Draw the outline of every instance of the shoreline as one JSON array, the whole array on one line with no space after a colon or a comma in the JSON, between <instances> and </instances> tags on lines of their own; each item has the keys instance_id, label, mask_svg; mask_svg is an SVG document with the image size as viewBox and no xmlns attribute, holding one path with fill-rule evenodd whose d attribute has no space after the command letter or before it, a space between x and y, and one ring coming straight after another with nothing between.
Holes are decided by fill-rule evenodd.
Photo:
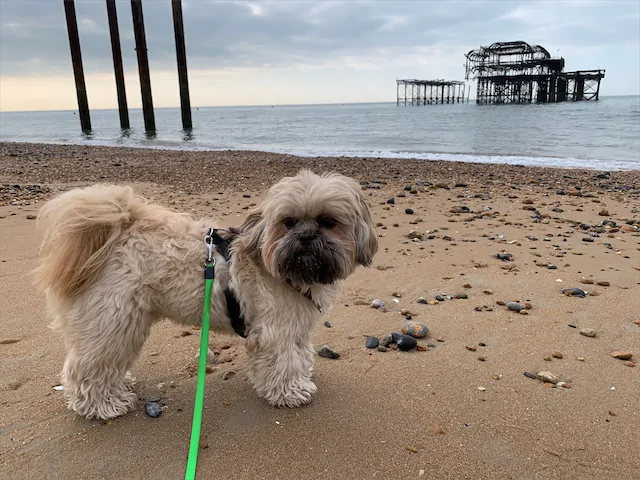
<instances>
[{"instance_id":1,"label":"shoreline","mask_svg":"<svg viewBox=\"0 0 640 480\"><path fill-rule=\"evenodd\" d=\"M338 153L306 151L295 148L252 149L236 148L218 148L206 146L190 146L190 148L181 148L180 144L172 145L121 145L98 141L90 144L79 141L64 142L40 141L25 142L9 140L0 140L0 145L46 145L62 147L76 147L107 148L174 152L229 153L262 153L270 155L278 155L293 156L303 158L328 159L335 158L358 159L397 160L410 160L431 162L469 163L483 165L506 165L519 167L546 168L552 168L568 170L584 170L596 172L631 172L640 171L640 160L636 168L630 167L628 161L612 161L612 165L608 169L602 166L592 167L577 165L562 165L554 162L594 163L599 164L607 163L603 160L543 156L539 157L517 154L482 154L460 153L432 153L404 151L336 151ZM497 162L493 159L512 159L513 161ZM550 165L539 165L546 162Z\"/></svg>"}]
</instances>

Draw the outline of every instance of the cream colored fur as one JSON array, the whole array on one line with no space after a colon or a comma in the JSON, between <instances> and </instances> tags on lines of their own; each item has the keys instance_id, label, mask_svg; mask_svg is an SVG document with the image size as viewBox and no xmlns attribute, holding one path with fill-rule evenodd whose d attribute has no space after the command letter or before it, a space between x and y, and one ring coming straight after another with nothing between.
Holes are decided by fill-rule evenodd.
<instances>
[{"instance_id":1,"label":"cream colored fur","mask_svg":"<svg viewBox=\"0 0 640 480\"><path fill-rule=\"evenodd\" d=\"M68 353L62 371L62 381L70 409L88 418L108 419L122 415L136 406L137 396L132 390L131 369L154 323L165 317L184 325L200 325L202 316L204 285L203 266L206 250L203 240L207 228L219 226L212 220L193 218L145 200L128 187L111 185L96 185L66 192L47 202L38 213L38 228L44 232L39 265L36 270L36 284L44 290L53 320L52 325L61 335ZM302 170L298 176L283 179L271 189L262 205L249 215L232 247L233 257L230 265L217 253L211 305L211 325L214 332L234 335L227 315L224 289L230 287L239 300L247 326L248 376L257 393L272 405L293 407L308 403L317 389L312 380L313 356L311 337L320 314L318 306L327 312L339 293L340 281L352 273L357 264L369 265L377 249L377 240L369 211L356 182L338 174L318 175ZM310 222L321 212L328 212L339 220L339 226L321 233L329 251L319 251L340 269L335 281L326 284L312 283L298 286L301 292L310 292L313 302L289 284L278 267L278 259L286 261L295 239L294 232L282 227L283 215ZM266 250L276 255L265 262L262 255Z\"/></svg>"}]
</instances>

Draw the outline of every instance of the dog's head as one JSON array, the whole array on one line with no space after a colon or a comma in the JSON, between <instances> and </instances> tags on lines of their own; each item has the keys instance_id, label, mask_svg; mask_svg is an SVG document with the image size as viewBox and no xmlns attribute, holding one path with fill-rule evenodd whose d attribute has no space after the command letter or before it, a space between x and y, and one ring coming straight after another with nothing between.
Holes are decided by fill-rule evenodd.
<instances>
[{"instance_id":1,"label":"dog's head","mask_svg":"<svg viewBox=\"0 0 640 480\"><path fill-rule=\"evenodd\" d=\"M241 228L245 252L251 256L260 256L265 267L271 275L300 287L316 284L329 284L349 276L358 265L370 266L378 247L377 235L372 220L369 208L362 195L360 186L355 180L336 173L327 173L320 176L308 170L303 170L295 177L286 177L271 187L262 205L247 217Z\"/></svg>"}]
</instances>

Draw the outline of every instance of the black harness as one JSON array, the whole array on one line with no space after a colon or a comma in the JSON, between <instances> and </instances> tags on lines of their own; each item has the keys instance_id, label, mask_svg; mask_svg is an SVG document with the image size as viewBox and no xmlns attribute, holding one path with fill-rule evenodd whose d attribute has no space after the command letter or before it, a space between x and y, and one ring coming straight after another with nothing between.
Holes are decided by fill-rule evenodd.
<instances>
[{"instance_id":1,"label":"black harness","mask_svg":"<svg viewBox=\"0 0 640 480\"><path fill-rule=\"evenodd\" d=\"M241 337L246 338L245 328L246 329L244 316L242 315L239 303L236 297L229 287L224 290L227 307L227 314L230 320L233 329ZM231 263L231 256L229 250L229 242L217 233L217 229L210 228L207 233L207 237L210 238L217 251L222 255L229 264Z\"/></svg>"}]
</instances>

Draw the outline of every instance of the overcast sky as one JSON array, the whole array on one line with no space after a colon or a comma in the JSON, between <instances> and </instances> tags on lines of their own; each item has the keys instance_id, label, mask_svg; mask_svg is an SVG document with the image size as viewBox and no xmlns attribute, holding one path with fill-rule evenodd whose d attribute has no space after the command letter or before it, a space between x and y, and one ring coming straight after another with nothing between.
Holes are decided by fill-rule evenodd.
<instances>
[{"instance_id":1,"label":"overcast sky","mask_svg":"<svg viewBox=\"0 0 640 480\"><path fill-rule=\"evenodd\" d=\"M566 58L566 70L606 68L606 76L601 87L601 95L640 94L640 4L638 0L507 1L357 1L233 1L183 0L183 8L192 106L395 101L395 78L440 78L464 80L464 53L477 47L499 41L520 40L544 46L552 54ZM62 0L0 0L0 110L77 109L77 104ZM105 1L75 0L90 108L117 108ZM154 104L158 107L173 107L179 104L171 7L170 0L143 0ZM117 2L129 107L141 106L129 0Z\"/></svg>"}]
</instances>

